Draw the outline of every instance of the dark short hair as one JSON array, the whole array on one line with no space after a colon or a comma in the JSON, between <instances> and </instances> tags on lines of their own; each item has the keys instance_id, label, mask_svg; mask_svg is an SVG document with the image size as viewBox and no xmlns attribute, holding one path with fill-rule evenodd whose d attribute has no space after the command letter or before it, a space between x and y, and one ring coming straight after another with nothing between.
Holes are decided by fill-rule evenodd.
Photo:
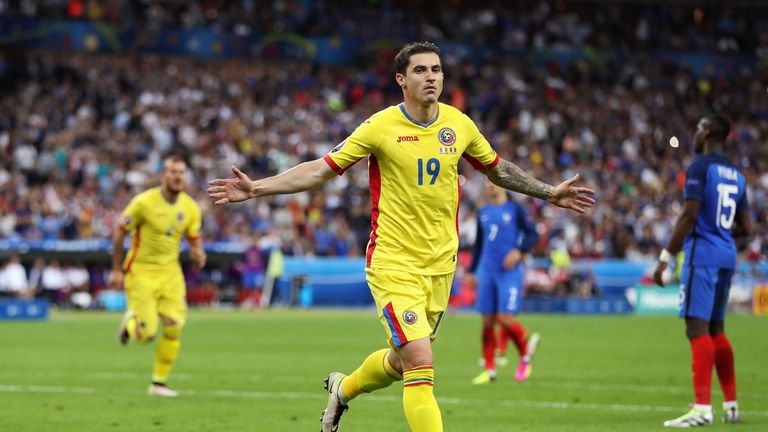
<instances>
[{"instance_id":1,"label":"dark short hair","mask_svg":"<svg viewBox=\"0 0 768 432\"><path fill-rule=\"evenodd\" d=\"M394 59L394 65L395 73L404 74L405 76L409 62L412 55L423 53L433 53L439 56L441 51L439 49L433 42L411 42L402 47Z\"/></svg>"},{"instance_id":2,"label":"dark short hair","mask_svg":"<svg viewBox=\"0 0 768 432\"><path fill-rule=\"evenodd\" d=\"M709 121L709 127L710 135L713 140L718 141L724 142L727 138L730 132L731 128L731 123L724 115L720 114L714 114L707 117Z\"/></svg>"},{"instance_id":3,"label":"dark short hair","mask_svg":"<svg viewBox=\"0 0 768 432\"><path fill-rule=\"evenodd\" d=\"M165 169L165 166L172 163L182 163L186 165L187 166L189 166L186 159L182 156L177 154L171 154L166 156L163 160L163 169Z\"/></svg>"}]
</instances>

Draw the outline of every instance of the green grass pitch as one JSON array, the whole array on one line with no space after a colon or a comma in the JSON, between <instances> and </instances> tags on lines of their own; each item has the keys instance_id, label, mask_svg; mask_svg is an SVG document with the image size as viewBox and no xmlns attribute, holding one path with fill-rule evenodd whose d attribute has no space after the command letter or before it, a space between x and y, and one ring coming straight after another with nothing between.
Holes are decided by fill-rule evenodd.
<instances>
[{"instance_id":1,"label":"green grass pitch","mask_svg":"<svg viewBox=\"0 0 768 432\"><path fill-rule=\"evenodd\" d=\"M325 397L321 382L330 370L349 372L370 352L384 346L384 334L372 310L278 310L260 312L227 312L191 311L183 339L182 351L169 383L182 394L177 400L146 396L154 346L119 346L116 336L118 314L54 312L48 322L0 322L0 431L186 431L317 431ZM469 380L479 372L479 318L474 314L452 313L447 316L435 347L436 387L446 431L662 431L662 421L683 414L692 398L689 369L690 356L681 321L673 317L522 315L523 324L542 333L543 341L535 358L533 375L527 383L513 381L516 358L505 368L499 368L500 380L487 386L472 386ZM721 425L721 392L713 375L713 399L717 424L708 430L768 430L768 317L730 316L726 325L736 354L739 397L744 420L740 425ZM403 387L397 385L353 401L341 427L346 432L408 431L400 400Z\"/></svg>"}]
</instances>

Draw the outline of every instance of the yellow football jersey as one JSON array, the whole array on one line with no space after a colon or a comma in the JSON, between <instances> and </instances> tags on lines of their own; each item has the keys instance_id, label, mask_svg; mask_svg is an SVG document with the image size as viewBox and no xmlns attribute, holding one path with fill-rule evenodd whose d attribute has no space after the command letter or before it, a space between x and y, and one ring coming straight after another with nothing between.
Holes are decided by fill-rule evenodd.
<instances>
[{"instance_id":1,"label":"yellow football jersey","mask_svg":"<svg viewBox=\"0 0 768 432\"><path fill-rule=\"evenodd\" d=\"M369 157L368 162L372 203L372 229L366 255L367 268L393 269L428 275L446 274L455 270L458 241L458 224L457 215L460 196L457 166L462 156L477 169L482 170L495 166L500 159L470 118L452 106L440 103L436 117L428 123L420 123L409 117L402 104L384 109L363 122L352 134L323 158L340 175L362 158Z\"/></svg>"},{"instance_id":2,"label":"yellow football jersey","mask_svg":"<svg viewBox=\"0 0 768 432\"><path fill-rule=\"evenodd\" d=\"M124 260L123 267L125 271L129 271L133 265L149 264L158 265L178 264L181 236L185 235L192 240L200 237L201 221L201 210L195 201L186 193L180 193L175 203L169 203L163 196L159 187L155 187L137 195L130 202L121 215L119 228L126 232L132 232L131 246Z\"/></svg>"}]
</instances>

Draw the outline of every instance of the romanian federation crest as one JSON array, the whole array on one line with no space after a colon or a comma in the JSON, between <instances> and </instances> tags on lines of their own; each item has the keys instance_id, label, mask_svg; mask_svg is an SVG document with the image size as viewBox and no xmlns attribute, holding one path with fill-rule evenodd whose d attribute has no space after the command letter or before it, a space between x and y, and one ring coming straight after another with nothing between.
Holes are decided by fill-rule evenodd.
<instances>
[{"instance_id":1,"label":"romanian federation crest","mask_svg":"<svg viewBox=\"0 0 768 432\"><path fill-rule=\"evenodd\" d=\"M410 310L406 310L402 315L403 320L406 324L411 325L417 322L418 317L416 313Z\"/></svg>"},{"instance_id":2,"label":"romanian federation crest","mask_svg":"<svg viewBox=\"0 0 768 432\"><path fill-rule=\"evenodd\" d=\"M454 131L450 128L443 128L438 132L438 136L440 143L446 146L451 146L455 144L456 140L456 135Z\"/></svg>"}]
</instances>

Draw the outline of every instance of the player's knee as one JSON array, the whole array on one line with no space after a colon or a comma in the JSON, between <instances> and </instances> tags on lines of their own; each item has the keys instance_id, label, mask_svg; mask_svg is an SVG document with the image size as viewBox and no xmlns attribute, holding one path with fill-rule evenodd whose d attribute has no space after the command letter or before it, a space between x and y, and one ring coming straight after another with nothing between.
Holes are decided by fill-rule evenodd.
<instances>
[{"instance_id":1,"label":"player's knee","mask_svg":"<svg viewBox=\"0 0 768 432\"><path fill-rule=\"evenodd\" d=\"M722 322L711 322L709 325L709 334L712 336L716 336L721 333L724 333L724 326Z\"/></svg>"},{"instance_id":2,"label":"player's knee","mask_svg":"<svg viewBox=\"0 0 768 432\"><path fill-rule=\"evenodd\" d=\"M502 313L504 314L499 314L497 318L499 322L506 326L510 326L514 324L517 320L515 315L510 313Z\"/></svg>"},{"instance_id":3,"label":"player's knee","mask_svg":"<svg viewBox=\"0 0 768 432\"><path fill-rule=\"evenodd\" d=\"M686 317L686 335L689 340L697 337L709 334L709 322L705 320L697 318L690 317Z\"/></svg>"},{"instance_id":4,"label":"player's knee","mask_svg":"<svg viewBox=\"0 0 768 432\"><path fill-rule=\"evenodd\" d=\"M426 366L431 366L433 361L431 351L427 350L421 350L417 351L409 352L408 355L400 355L402 369L405 370L411 369L415 367Z\"/></svg>"},{"instance_id":5,"label":"player's knee","mask_svg":"<svg viewBox=\"0 0 768 432\"><path fill-rule=\"evenodd\" d=\"M165 325L163 328L163 338L168 339L176 340L180 338L182 327L178 325Z\"/></svg>"},{"instance_id":6,"label":"player's knee","mask_svg":"<svg viewBox=\"0 0 768 432\"><path fill-rule=\"evenodd\" d=\"M403 373L417 369L430 368L434 367L431 358L429 360L425 359L421 362L416 361L408 365L403 367Z\"/></svg>"},{"instance_id":7,"label":"player's knee","mask_svg":"<svg viewBox=\"0 0 768 432\"><path fill-rule=\"evenodd\" d=\"M148 343L153 341L156 335L157 331L157 325L156 321L150 320L141 320L137 319L135 322L135 328L132 336L135 337L135 341L139 343Z\"/></svg>"},{"instance_id":8,"label":"player's knee","mask_svg":"<svg viewBox=\"0 0 768 432\"><path fill-rule=\"evenodd\" d=\"M184 319L172 318L165 315L161 315L160 317L164 326L177 326L182 327L184 324Z\"/></svg>"},{"instance_id":9,"label":"player's knee","mask_svg":"<svg viewBox=\"0 0 768 432\"><path fill-rule=\"evenodd\" d=\"M490 328L494 327L496 321L495 316L491 315L484 315L482 321L482 326L486 328Z\"/></svg>"},{"instance_id":10,"label":"player's knee","mask_svg":"<svg viewBox=\"0 0 768 432\"><path fill-rule=\"evenodd\" d=\"M138 333L137 334L137 342L142 344L146 344L151 342L154 341L156 334L154 333L140 332Z\"/></svg>"}]
</instances>

